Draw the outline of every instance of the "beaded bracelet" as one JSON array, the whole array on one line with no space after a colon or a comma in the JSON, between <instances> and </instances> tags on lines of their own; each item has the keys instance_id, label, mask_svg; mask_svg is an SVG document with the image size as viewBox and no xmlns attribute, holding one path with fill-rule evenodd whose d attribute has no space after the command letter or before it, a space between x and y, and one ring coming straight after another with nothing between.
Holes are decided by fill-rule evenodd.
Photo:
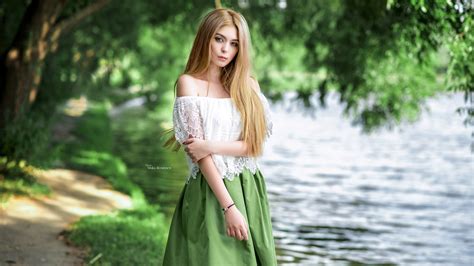
<instances>
[{"instance_id":1,"label":"beaded bracelet","mask_svg":"<svg viewBox=\"0 0 474 266\"><path fill-rule=\"evenodd\" d=\"M235 203L233 203L231 204L225 208L222 208L222 210L224 213L231 207L235 205Z\"/></svg>"}]
</instances>

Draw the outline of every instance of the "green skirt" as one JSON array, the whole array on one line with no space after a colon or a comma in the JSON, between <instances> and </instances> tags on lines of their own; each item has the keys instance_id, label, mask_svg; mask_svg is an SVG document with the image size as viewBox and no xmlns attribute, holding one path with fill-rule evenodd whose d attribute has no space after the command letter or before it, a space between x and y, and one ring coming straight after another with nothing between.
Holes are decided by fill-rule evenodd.
<instances>
[{"instance_id":1,"label":"green skirt","mask_svg":"<svg viewBox=\"0 0 474 266\"><path fill-rule=\"evenodd\" d=\"M266 266L277 265L274 240L272 230L271 217L264 178L258 169L255 174L246 169L232 180L224 179L224 183L236 206L245 218L248 224L248 240L239 240L226 234L225 216L218 201L202 173L198 172L196 179L192 179L184 185L172 219L166 248L163 261L163 266L248 266L259 265Z\"/></svg>"}]
</instances>

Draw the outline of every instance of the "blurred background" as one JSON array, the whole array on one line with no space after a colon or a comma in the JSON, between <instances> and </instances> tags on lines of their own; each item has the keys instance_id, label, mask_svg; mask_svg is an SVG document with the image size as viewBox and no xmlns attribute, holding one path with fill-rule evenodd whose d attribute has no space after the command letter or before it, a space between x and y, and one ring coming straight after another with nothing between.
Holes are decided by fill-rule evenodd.
<instances>
[{"instance_id":1,"label":"blurred background","mask_svg":"<svg viewBox=\"0 0 474 266\"><path fill-rule=\"evenodd\" d=\"M279 265L472 265L474 245L474 126L474 1L470 0L335 0L331 1L275 0L173 0L113 1L109 0L45 1L2 0L0 6L0 203L8 217L10 203L20 196L40 200L56 193L37 177L38 170L44 174L53 169L70 169L73 184L78 171L103 177L117 190L129 196L134 206L115 215L85 216L65 234L73 246L90 247L82 259L91 264L158 265L161 261L171 217L188 171L183 151L173 152L163 148L163 130L170 128L175 80L184 69L200 19L209 11L219 6L232 8L244 15L251 30L254 70L263 91L272 104L274 133L266 145L261 164L267 183ZM0 263L14 264L14 251L0 238ZM12 232L16 219L0 228L0 233ZM24 256L28 257L28 250L19 244ZM70 206L61 206L66 212Z\"/></svg>"}]
</instances>

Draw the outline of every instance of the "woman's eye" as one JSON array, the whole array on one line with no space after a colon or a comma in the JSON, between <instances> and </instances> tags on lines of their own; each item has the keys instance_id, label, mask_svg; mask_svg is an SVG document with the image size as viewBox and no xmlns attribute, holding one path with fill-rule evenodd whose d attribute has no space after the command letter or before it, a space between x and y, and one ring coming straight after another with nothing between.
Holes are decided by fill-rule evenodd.
<instances>
[{"instance_id":1,"label":"woman's eye","mask_svg":"<svg viewBox=\"0 0 474 266\"><path fill-rule=\"evenodd\" d=\"M231 44L235 47L238 47L238 43L233 43Z\"/></svg>"},{"instance_id":2,"label":"woman's eye","mask_svg":"<svg viewBox=\"0 0 474 266\"><path fill-rule=\"evenodd\" d=\"M216 37L215 39L218 43L219 42L222 40L220 37Z\"/></svg>"}]
</instances>

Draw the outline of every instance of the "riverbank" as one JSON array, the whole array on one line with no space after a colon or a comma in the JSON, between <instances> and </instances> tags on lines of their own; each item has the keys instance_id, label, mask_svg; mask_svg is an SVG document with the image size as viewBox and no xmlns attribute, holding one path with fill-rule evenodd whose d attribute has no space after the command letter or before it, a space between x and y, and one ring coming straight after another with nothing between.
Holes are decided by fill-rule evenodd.
<instances>
[{"instance_id":1,"label":"riverbank","mask_svg":"<svg viewBox=\"0 0 474 266\"><path fill-rule=\"evenodd\" d=\"M57 124L57 129L53 131L53 135L57 136L51 148L59 151L59 155L53 170L40 171L34 178L37 183L49 188L50 193L36 196L29 194L21 196L10 189L6 190L9 195L2 212L2 229L0 229L0 238L9 246L0 248L1 264L30 265L75 265L90 264L111 265L119 264L132 265L160 265L167 235L168 223L159 205L149 203L141 187L133 179L134 173L130 173L127 164L121 159L122 153L118 153L113 149L116 144L108 112L111 106L106 102L90 102L83 99L72 103L71 108ZM118 199L112 195L121 195Z\"/></svg>"},{"instance_id":2,"label":"riverbank","mask_svg":"<svg viewBox=\"0 0 474 266\"><path fill-rule=\"evenodd\" d=\"M51 191L50 196L33 197L15 196L11 198L5 208L0 209L0 231L3 244L0 250L1 265L82 265L84 259L87 255L86 249L75 247L63 238L64 231L70 228L73 222L84 216L108 213L116 209L132 208L132 202L129 196L113 190L112 186L101 177L77 171L62 169L54 169L35 173L38 182L48 186Z\"/></svg>"}]
</instances>

